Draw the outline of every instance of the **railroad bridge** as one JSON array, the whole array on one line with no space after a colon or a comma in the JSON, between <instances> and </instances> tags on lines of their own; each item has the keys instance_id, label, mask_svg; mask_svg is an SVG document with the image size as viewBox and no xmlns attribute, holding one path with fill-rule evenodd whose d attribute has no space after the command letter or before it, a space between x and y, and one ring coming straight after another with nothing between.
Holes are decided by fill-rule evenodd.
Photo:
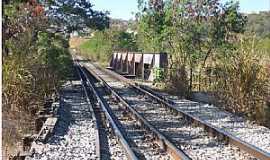
<instances>
[{"instance_id":1,"label":"railroad bridge","mask_svg":"<svg viewBox=\"0 0 270 160\"><path fill-rule=\"evenodd\" d=\"M109 68L127 77L134 78L139 78L150 81L154 81L164 69L165 68L167 67L168 63L168 58L167 53L152 53L132 52L114 52L112 55L111 59L109 62Z\"/></svg>"}]
</instances>

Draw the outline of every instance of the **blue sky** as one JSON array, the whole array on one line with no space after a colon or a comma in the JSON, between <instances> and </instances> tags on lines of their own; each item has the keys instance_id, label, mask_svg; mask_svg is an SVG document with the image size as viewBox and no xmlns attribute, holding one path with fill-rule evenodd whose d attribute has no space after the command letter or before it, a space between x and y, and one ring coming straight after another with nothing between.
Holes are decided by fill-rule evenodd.
<instances>
[{"instance_id":1,"label":"blue sky","mask_svg":"<svg viewBox=\"0 0 270 160\"><path fill-rule=\"evenodd\" d=\"M89 0L95 5L93 9L105 11L109 11L110 13L110 17L117 18L119 18L127 20L134 17L134 14L133 16L132 12L136 13L137 11L137 0ZM261 11L270 10L270 0L239 0L240 4L240 11L243 12L248 13ZM222 0L224 2L228 0Z\"/></svg>"}]
</instances>

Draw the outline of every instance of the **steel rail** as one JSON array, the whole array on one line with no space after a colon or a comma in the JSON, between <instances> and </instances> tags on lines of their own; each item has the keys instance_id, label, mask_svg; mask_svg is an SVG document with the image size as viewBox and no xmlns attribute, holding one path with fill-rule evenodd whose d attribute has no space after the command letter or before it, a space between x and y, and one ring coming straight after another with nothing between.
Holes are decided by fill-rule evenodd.
<instances>
[{"instance_id":1,"label":"steel rail","mask_svg":"<svg viewBox=\"0 0 270 160\"><path fill-rule=\"evenodd\" d=\"M78 62L74 59L73 55L72 57L74 66L77 72L77 74L80 78L81 83L83 88L87 103L89 107L90 113L91 111L91 116L94 122L95 131L96 139L96 154L98 159L101 159L102 155L101 157L101 154L100 139L99 128L94 110L92 106L91 104L90 106L91 102L90 99L88 95L86 86L84 85L84 81L82 75L80 74L80 70L78 64Z\"/></svg>"},{"instance_id":2,"label":"steel rail","mask_svg":"<svg viewBox=\"0 0 270 160\"><path fill-rule=\"evenodd\" d=\"M237 146L241 149L245 151L256 158L263 160L270 160L270 153L268 153L257 147L244 141L237 137L233 135L232 134L220 129L221 128L216 127L209 123L201 120L198 118L188 113L182 111L178 109L173 105L164 100L157 96L151 93L150 93L143 89L139 86L133 86L137 89L144 93L153 98L175 112L180 114L191 121L199 126L201 126L212 136L217 136L219 137L230 144Z\"/></svg>"},{"instance_id":3,"label":"steel rail","mask_svg":"<svg viewBox=\"0 0 270 160\"><path fill-rule=\"evenodd\" d=\"M156 143L170 155L171 155L172 158L178 160L189 160L191 159L185 152L178 148L169 140L163 135L153 126L142 116L134 109L117 93L107 84L107 82L95 73L89 69L88 70L92 76L93 76L103 84L109 92L113 95L130 111L134 117L135 118L141 122L141 125L153 134L155 138Z\"/></svg>"},{"instance_id":4,"label":"steel rail","mask_svg":"<svg viewBox=\"0 0 270 160\"><path fill-rule=\"evenodd\" d=\"M134 152L129 145L127 141L118 127L115 122L108 110L108 107L107 102L106 104L103 98L102 98L96 90L93 83L87 78L87 74L85 72L81 67L79 63L79 68L84 77L85 77L87 85L89 86L91 90L98 102L98 103L101 107L104 112L106 117L109 122L114 133L117 137L124 149L127 154L128 158L131 160L140 160Z\"/></svg>"},{"instance_id":5,"label":"steel rail","mask_svg":"<svg viewBox=\"0 0 270 160\"><path fill-rule=\"evenodd\" d=\"M138 91L148 96L162 104L169 109L174 112L181 115L186 118L186 119L191 121L197 125L202 127L208 132L210 136L215 136L219 137L220 140L223 140L228 143L234 145L238 147L242 150L245 151L251 155L258 159L265 160L270 160L270 153L267 152L251 144L246 142L231 134L217 127L216 127L209 123L201 120L198 118L188 113L182 111L175 106L174 102L167 98L150 92L136 83L110 70L104 69L94 64L93 64L95 67L102 71L103 71L108 74L119 80L124 82L132 87Z\"/></svg>"}]
</instances>

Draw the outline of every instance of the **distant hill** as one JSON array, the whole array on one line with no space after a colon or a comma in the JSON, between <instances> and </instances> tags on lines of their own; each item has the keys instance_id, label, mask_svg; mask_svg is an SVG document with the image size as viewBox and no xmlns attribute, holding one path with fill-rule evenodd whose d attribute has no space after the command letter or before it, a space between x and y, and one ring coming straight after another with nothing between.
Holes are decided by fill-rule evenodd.
<instances>
[{"instance_id":1,"label":"distant hill","mask_svg":"<svg viewBox=\"0 0 270 160\"><path fill-rule=\"evenodd\" d=\"M127 20L117 19L110 19L110 27L112 28L127 29L128 27L129 22Z\"/></svg>"},{"instance_id":2,"label":"distant hill","mask_svg":"<svg viewBox=\"0 0 270 160\"><path fill-rule=\"evenodd\" d=\"M248 17L247 32L255 32L257 36L262 37L260 38L270 37L270 11L263 11L263 12L248 14L247 17Z\"/></svg>"},{"instance_id":3,"label":"distant hill","mask_svg":"<svg viewBox=\"0 0 270 160\"><path fill-rule=\"evenodd\" d=\"M115 19L110 19L110 27L115 28L117 28L126 30L131 27L131 25L133 26L135 22L134 20L129 20Z\"/></svg>"},{"instance_id":4,"label":"distant hill","mask_svg":"<svg viewBox=\"0 0 270 160\"><path fill-rule=\"evenodd\" d=\"M249 33L253 32L254 33L259 37L263 38L268 37L270 38L270 11L262 11L258 13L255 13L247 14L248 20L247 25L246 32ZM136 22L132 20L113 19L110 19L110 26L113 28L117 28L126 30L128 28L132 28L132 30L136 30Z\"/></svg>"}]
</instances>

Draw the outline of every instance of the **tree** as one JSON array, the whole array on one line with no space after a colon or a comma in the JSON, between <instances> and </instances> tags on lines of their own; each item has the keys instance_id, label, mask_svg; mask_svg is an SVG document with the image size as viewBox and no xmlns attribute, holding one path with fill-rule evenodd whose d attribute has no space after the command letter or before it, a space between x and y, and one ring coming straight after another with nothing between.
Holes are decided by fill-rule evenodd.
<instances>
[{"instance_id":1,"label":"tree","mask_svg":"<svg viewBox=\"0 0 270 160\"><path fill-rule=\"evenodd\" d=\"M10 146L14 152L15 146L23 134L29 134L29 132L34 130L32 121L39 109L43 107L44 99L52 96L59 88L65 79L71 73L72 63L71 56L68 49L68 39L64 38L63 33L56 33L62 26L66 31L70 32L74 30L84 29L84 26L96 29L103 29L108 26L108 19L105 13L91 10L90 3L84 1L76 2L74 8L71 1L62 1L59 5L60 0L49 3L45 3L45 1L29 0L5 0L3 8L3 47L4 51L3 56L3 116L4 122L14 121L14 126L3 128L3 142L4 146ZM70 20L71 24L67 24Z\"/></svg>"},{"instance_id":2,"label":"tree","mask_svg":"<svg viewBox=\"0 0 270 160\"><path fill-rule=\"evenodd\" d=\"M162 35L164 28L164 5L163 0L151 0L147 5L147 2L142 0L138 0L140 12L138 14L137 12L138 22L138 44L140 48L144 51L149 52L160 52L158 51L164 50L163 41L163 33Z\"/></svg>"},{"instance_id":3,"label":"tree","mask_svg":"<svg viewBox=\"0 0 270 160\"><path fill-rule=\"evenodd\" d=\"M113 39L115 40L114 44L114 48L115 50L130 51L137 51L136 40L136 36L132 33L128 33L124 31L117 31L114 36Z\"/></svg>"},{"instance_id":4,"label":"tree","mask_svg":"<svg viewBox=\"0 0 270 160\"><path fill-rule=\"evenodd\" d=\"M71 33L71 32L76 30L77 31L87 28L102 30L108 27L109 27L109 23L108 12L104 13L100 11L96 11L91 8L93 7L92 3L87 0L73 1L75 0L54 0L56 1L43 2L43 4L48 7L47 8L46 13L50 20L58 27L62 28L64 27L66 32Z\"/></svg>"},{"instance_id":5,"label":"tree","mask_svg":"<svg viewBox=\"0 0 270 160\"><path fill-rule=\"evenodd\" d=\"M206 62L210 56L216 57L215 53L219 50L234 48L234 42L237 37L236 34L244 32L244 27L246 23L246 17L239 13L239 7L238 3L229 2L223 5L219 0L187 0L179 1L179 0L160 2L162 1L149 1L148 5L144 0L139 0L139 5L140 13L137 14L139 23L138 29L139 31L139 46L143 48L146 51L152 51L157 52L166 51L171 54L170 66L178 72L185 73L187 69L189 69L190 89L191 91L192 83L192 73L194 69L199 69L199 75L201 75L201 69L205 67ZM228 52L221 52L225 54Z\"/></svg>"},{"instance_id":6,"label":"tree","mask_svg":"<svg viewBox=\"0 0 270 160\"><path fill-rule=\"evenodd\" d=\"M3 55L7 57L10 53L9 52L12 46L9 46L11 40L14 41L20 41L20 37L28 35L32 35L30 39L30 44L35 42L35 41L37 37L37 32L41 30L45 30L47 26L48 22L46 17L44 13L44 9L39 3L34 0L30 1L25 1L23 0L19 1L12 0L8 1L5 1L3 11L4 11L3 18L3 31L2 29L3 37ZM29 50L25 50L25 53L30 51ZM30 47L26 47L24 48L28 48Z\"/></svg>"}]
</instances>

